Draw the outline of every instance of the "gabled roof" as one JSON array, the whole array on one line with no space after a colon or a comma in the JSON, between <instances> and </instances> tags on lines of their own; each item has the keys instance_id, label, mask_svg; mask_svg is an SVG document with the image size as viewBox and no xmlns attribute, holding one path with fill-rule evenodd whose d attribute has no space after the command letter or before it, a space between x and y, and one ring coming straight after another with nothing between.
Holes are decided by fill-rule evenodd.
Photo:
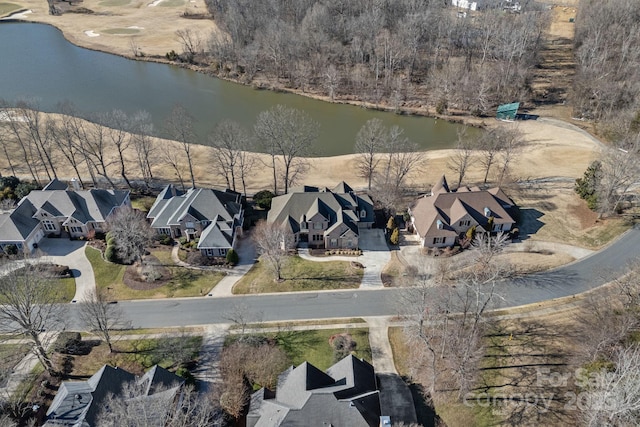
<instances>
[{"instance_id":1,"label":"gabled roof","mask_svg":"<svg viewBox=\"0 0 640 427\"><path fill-rule=\"evenodd\" d=\"M213 221L217 218L227 221L233 221L234 217L240 214L242 207L240 203L240 195L236 193L219 191L214 189L190 189L185 194L178 191L171 185L166 187L158 196L147 217L152 219L151 227L156 228L167 228L173 225L179 225L186 215L190 215L200 221Z\"/></svg>"},{"instance_id":2,"label":"gabled roof","mask_svg":"<svg viewBox=\"0 0 640 427\"><path fill-rule=\"evenodd\" d=\"M197 247L199 249L227 248L227 249L232 247L234 234L233 223L222 220L215 220L202 231Z\"/></svg>"},{"instance_id":3,"label":"gabled roof","mask_svg":"<svg viewBox=\"0 0 640 427\"><path fill-rule=\"evenodd\" d=\"M129 195L129 191L94 189L89 190L72 191L68 190L35 190L21 200L20 205L28 201L38 210L41 210L54 217L59 217L74 218L84 224L89 221L100 222L104 222L113 209L122 205Z\"/></svg>"},{"instance_id":4,"label":"gabled roof","mask_svg":"<svg viewBox=\"0 0 640 427\"><path fill-rule=\"evenodd\" d=\"M156 365L149 370L145 375L138 379L132 374L125 370L105 365L86 381L66 381L62 383L47 413L47 421L44 426L62 425L67 426L95 426L101 411L104 409L103 404L110 395L117 396L121 394L125 385L136 382L144 387L135 399L154 399L159 398L171 401L185 380ZM122 397L128 399L131 397Z\"/></svg>"},{"instance_id":5,"label":"gabled roof","mask_svg":"<svg viewBox=\"0 0 640 427\"><path fill-rule=\"evenodd\" d=\"M318 213L329 220L329 230L338 223L344 223L357 234L358 230L357 222L374 222L373 203L367 195L358 195L344 182L338 185L334 190L352 190L344 193L338 193L331 190L321 191L313 191L293 192L272 198L272 204L267 220L272 223L285 224L294 232L300 231L300 222L306 221ZM365 212L364 218L359 214L364 210Z\"/></svg>"},{"instance_id":6,"label":"gabled roof","mask_svg":"<svg viewBox=\"0 0 640 427\"><path fill-rule=\"evenodd\" d=\"M281 374L278 379L277 391L275 394L263 388L252 395L247 420L247 427L300 426L325 426L329 425L340 426L379 426L380 401L373 367L368 363L350 355L332 366L324 373L307 362L295 367L291 367Z\"/></svg>"},{"instance_id":7,"label":"gabled roof","mask_svg":"<svg viewBox=\"0 0 640 427\"><path fill-rule=\"evenodd\" d=\"M36 208L28 201L22 201L14 210L9 213L0 214L0 241L5 242L21 242L28 238L31 233L39 226L40 222L32 216L36 213Z\"/></svg>"},{"instance_id":8,"label":"gabled roof","mask_svg":"<svg viewBox=\"0 0 640 427\"><path fill-rule=\"evenodd\" d=\"M43 191L60 190L67 190L69 186L65 183L61 181L56 178L53 179L53 180L46 185L43 189Z\"/></svg>"},{"instance_id":9,"label":"gabled roof","mask_svg":"<svg viewBox=\"0 0 640 427\"><path fill-rule=\"evenodd\" d=\"M461 192L445 192L440 190L431 196L426 196L418 200L411 209L415 227L420 236L439 237L448 237L458 235L452 226L466 216L470 217L482 227L487 226L488 218L483 211L488 208L495 224L516 223L507 211L508 203L513 203L500 188L485 191L474 187L466 188ZM444 176L440 182L446 183ZM443 223L438 229L438 221Z\"/></svg>"},{"instance_id":10,"label":"gabled roof","mask_svg":"<svg viewBox=\"0 0 640 427\"><path fill-rule=\"evenodd\" d=\"M431 191L432 196L433 195L441 193L446 193L450 192L450 191L445 175L442 175L442 176L439 181L435 184Z\"/></svg>"}]
</instances>

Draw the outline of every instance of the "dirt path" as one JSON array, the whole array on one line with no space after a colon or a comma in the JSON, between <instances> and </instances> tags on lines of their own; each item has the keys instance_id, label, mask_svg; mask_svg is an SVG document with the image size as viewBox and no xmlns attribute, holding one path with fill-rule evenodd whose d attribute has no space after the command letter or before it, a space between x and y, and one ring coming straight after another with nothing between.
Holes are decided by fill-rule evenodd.
<instances>
[{"instance_id":1,"label":"dirt path","mask_svg":"<svg viewBox=\"0 0 640 427\"><path fill-rule=\"evenodd\" d=\"M549 28L544 37L544 46L540 54L540 65L537 69L531 83L536 105L549 104L564 104L567 100L575 72L575 61L573 53L574 23L569 20L575 18L577 10L576 6L564 6L554 5L551 10L552 16L552 21Z\"/></svg>"}]
</instances>

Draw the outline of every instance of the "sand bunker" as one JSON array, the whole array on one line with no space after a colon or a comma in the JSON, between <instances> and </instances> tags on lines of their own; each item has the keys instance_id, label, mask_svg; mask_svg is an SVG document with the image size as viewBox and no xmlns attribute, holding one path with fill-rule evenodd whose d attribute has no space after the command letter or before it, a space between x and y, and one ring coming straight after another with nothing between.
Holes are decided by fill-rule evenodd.
<instances>
[{"instance_id":1,"label":"sand bunker","mask_svg":"<svg viewBox=\"0 0 640 427\"><path fill-rule=\"evenodd\" d=\"M83 32L85 33L84 34L89 37L97 37L101 35L97 33L96 33L92 30L87 30Z\"/></svg>"},{"instance_id":2,"label":"sand bunker","mask_svg":"<svg viewBox=\"0 0 640 427\"><path fill-rule=\"evenodd\" d=\"M163 2L165 0L156 0L152 2L153 3L148 4L148 7L155 7L159 4Z\"/></svg>"},{"instance_id":3,"label":"sand bunker","mask_svg":"<svg viewBox=\"0 0 640 427\"><path fill-rule=\"evenodd\" d=\"M26 16L33 13L32 10L27 10L25 11L24 11L13 13L3 18L0 18L0 20L20 19L26 19Z\"/></svg>"}]
</instances>

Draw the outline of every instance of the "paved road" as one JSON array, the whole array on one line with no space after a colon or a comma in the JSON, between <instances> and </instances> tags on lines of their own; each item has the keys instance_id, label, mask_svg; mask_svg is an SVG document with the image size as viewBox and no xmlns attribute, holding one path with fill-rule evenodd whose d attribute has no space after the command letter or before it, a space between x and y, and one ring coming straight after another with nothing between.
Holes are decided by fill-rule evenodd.
<instances>
[{"instance_id":1,"label":"paved road","mask_svg":"<svg viewBox=\"0 0 640 427\"><path fill-rule=\"evenodd\" d=\"M155 301L151 300L123 302L118 304L136 327L161 327L229 323L226 314L236 305L244 304L252 311L261 313L264 321L357 317L393 315L400 313L402 308L397 304L398 290L393 289L355 290L238 296L219 298L196 298ZM547 272L535 274L500 284L497 289L503 298L495 308L523 305L575 294L594 288L609 281L623 271L629 263L640 256L640 227L628 232L612 245L601 251L570 265ZM69 305L71 319L75 318L75 306Z\"/></svg>"}]
</instances>

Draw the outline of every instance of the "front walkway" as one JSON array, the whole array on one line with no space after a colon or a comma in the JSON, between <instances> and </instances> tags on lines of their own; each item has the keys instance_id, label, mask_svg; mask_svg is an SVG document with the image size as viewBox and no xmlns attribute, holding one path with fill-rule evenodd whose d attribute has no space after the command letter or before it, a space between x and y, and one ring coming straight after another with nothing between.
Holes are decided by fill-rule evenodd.
<instances>
[{"instance_id":1,"label":"front walkway","mask_svg":"<svg viewBox=\"0 0 640 427\"><path fill-rule=\"evenodd\" d=\"M363 277L361 282L360 289L378 289L383 287L381 276L382 271L391 258L391 255L386 243L386 239L382 230L378 229L371 229L369 230L360 230L359 246L362 250L362 255L357 257L336 255L321 257L310 256L308 249L302 248L298 248L298 255L303 259L315 262L346 261L350 262L353 261L358 262L365 266Z\"/></svg>"}]
</instances>

